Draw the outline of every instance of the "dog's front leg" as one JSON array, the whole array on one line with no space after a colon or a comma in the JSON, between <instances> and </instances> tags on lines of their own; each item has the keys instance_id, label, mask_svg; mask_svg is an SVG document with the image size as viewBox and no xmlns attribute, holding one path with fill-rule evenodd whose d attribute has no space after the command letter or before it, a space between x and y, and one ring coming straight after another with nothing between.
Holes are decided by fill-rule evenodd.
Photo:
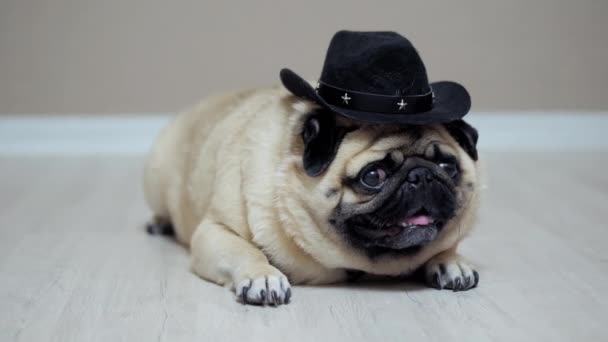
<instances>
[{"instance_id":1,"label":"dog's front leg","mask_svg":"<svg viewBox=\"0 0 608 342\"><path fill-rule=\"evenodd\" d=\"M266 304L275 305L286 304L290 301L291 293L290 285L286 276L270 264L266 256L255 245L231 231L224 225L207 218L197 227L191 242L191 251L193 258L193 271L201 277L219 284L229 286L234 289L238 299L246 304Z\"/></svg>"}]
</instances>

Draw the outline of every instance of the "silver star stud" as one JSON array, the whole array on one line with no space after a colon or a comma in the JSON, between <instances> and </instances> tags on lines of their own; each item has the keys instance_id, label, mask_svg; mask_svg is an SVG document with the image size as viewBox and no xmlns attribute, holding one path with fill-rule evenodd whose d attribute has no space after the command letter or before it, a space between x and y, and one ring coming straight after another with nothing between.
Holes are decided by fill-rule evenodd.
<instances>
[{"instance_id":1,"label":"silver star stud","mask_svg":"<svg viewBox=\"0 0 608 342\"><path fill-rule=\"evenodd\" d=\"M399 103L396 104L399 106L399 110L403 110L408 104L402 99L401 100Z\"/></svg>"},{"instance_id":2,"label":"silver star stud","mask_svg":"<svg viewBox=\"0 0 608 342\"><path fill-rule=\"evenodd\" d=\"M349 103L348 101L351 99L346 92L341 98L342 99L344 103L348 105Z\"/></svg>"}]
</instances>

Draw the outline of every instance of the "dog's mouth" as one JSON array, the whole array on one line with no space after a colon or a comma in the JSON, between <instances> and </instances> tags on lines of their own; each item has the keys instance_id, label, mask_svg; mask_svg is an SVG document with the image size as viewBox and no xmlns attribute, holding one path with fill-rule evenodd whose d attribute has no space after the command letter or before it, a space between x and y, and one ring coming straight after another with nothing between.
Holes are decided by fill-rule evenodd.
<instances>
[{"instance_id":1,"label":"dog's mouth","mask_svg":"<svg viewBox=\"0 0 608 342\"><path fill-rule=\"evenodd\" d=\"M359 226L359 230L368 231L368 233L376 237L379 237L396 235L404 230L416 228L427 228L437 226L441 221L436 219L424 209L420 209L413 214L387 222L379 226L375 226L372 224Z\"/></svg>"},{"instance_id":2,"label":"dog's mouth","mask_svg":"<svg viewBox=\"0 0 608 342\"><path fill-rule=\"evenodd\" d=\"M400 250L423 246L434 240L437 236L443 225L443 221L434 217L425 210L421 209L415 213L378 226L370 225L355 225L355 233L365 240L365 245L369 246L382 247L395 250Z\"/></svg>"},{"instance_id":3,"label":"dog's mouth","mask_svg":"<svg viewBox=\"0 0 608 342\"><path fill-rule=\"evenodd\" d=\"M378 230L374 230L377 234L378 237L385 236L393 236L398 235L404 231L404 230L421 229L433 227L435 224L435 219L428 215L416 215L414 216L406 217L399 220L395 223L387 226Z\"/></svg>"}]
</instances>

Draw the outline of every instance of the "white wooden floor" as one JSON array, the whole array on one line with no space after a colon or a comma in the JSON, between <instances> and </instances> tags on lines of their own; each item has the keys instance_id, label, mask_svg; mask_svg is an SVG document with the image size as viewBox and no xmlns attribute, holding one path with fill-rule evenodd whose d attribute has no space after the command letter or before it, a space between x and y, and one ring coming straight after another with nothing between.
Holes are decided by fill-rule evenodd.
<instances>
[{"instance_id":1,"label":"white wooden floor","mask_svg":"<svg viewBox=\"0 0 608 342\"><path fill-rule=\"evenodd\" d=\"M608 153L570 154L514 154L496 153L485 156L487 184L480 225L461 250L477 265L481 276L480 286L472 291L452 293L399 282L295 288L292 304L278 308L264 308L239 305L228 290L200 280L189 271L188 252L168 239L146 235L141 227L148 216L140 188L141 158L126 157L32 158L0 157L0 341L386 341L608 341L608 235Z\"/></svg>"}]
</instances>

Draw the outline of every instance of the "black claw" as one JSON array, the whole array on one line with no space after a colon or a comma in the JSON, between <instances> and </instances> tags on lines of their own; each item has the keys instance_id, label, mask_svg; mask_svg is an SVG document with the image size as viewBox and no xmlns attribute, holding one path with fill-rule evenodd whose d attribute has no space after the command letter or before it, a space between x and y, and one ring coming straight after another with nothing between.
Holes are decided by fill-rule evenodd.
<instances>
[{"instance_id":1,"label":"black claw","mask_svg":"<svg viewBox=\"0 0 608 342\"><path fill-rule=\"evenodd\" d=\"M291 296L291 288L287 288L286 292L285 293L285 302L286 304L290 302Z\"/></svg>"},{"instance_id":2,"label":"black claw","mask_svg":"<svg viewBox=\"0 0 608 342\"><path fill-rule=\"evenodd\" d=\"M274 290L272 290L271 295L272 300L272 304L275 305L275 306L280 304L279 301L279 297L276 291Z\"/></svg>"},{"instance_id":3,"label":"black claw","mask_svg":"<svg viewBox=\"0 0 608 342\"><path fill-rule=\"evenodd\" d=\"M454 282L454 286L453 291L456 292L462 290L463 285L462 283L462 279L459 277L457 277Z\"/></svg>"},{"instance_id":4,"label":"black claw","mask_svg":"<svg viewBox=\"0 0 608 342\"><path fill-rule=\"evenodd\" d=\"M450 289L454 289L454 283L451 279L446 285L445 288Z\"/></svg>"},{"instance_id":5,"label":"black claw","mask_svg":"<svg viewBox=\"0 0 608 342\"><path fill-rule=\"evenodd\" d=\"M435 288L436 289L441 290L442 288L441 286L440 275L437 273L434 274L434 278L431 282L431 286Z\"/></svg>"},{"instance_id":6,"label":"black claw","mask_svg":"<svg viewBox=\"0 0 608 342\"><path fill-rule=\"evenodd\" d=\"M440 264L439 267L440 272L442 275L446 273L447 272L445 264Z\"/></svg>"},{"instance_id":7,"label":"black claw","mask_svg":"<svg viewBox=\"0 0 608 342\"><path fill-rule=\"evenodd\" d=\"M249 286L247 286L243 287L241 295L241 298L244 304L248 304L247 296L248 292L250 289L252 285L252 281L250 279L250 283Z\"/></svg>"},{"instance_id":8,"label":"black claw","mask_svg":"<svg viewBox=\"0 0 608 342\"><path fill-rule=\"evenodd\" d=\"M146 230L148 234L153 235L159 235L174 236L175 232L174 231L173 225L170 223L160 223L152 222L146 224Z\"/></svg>"},{"instance_id":9,"label":"black claw","mask_svg":"<svg viewBox=\"0 0 608 342\"><path fill-rule=\"evenodd\" d=\"M474 283L472 287L476 287L478 285L479 281L479 276L478 272L474 270L473 272L474 278Z\"/></svg>"},{"instance_id":10,"label":"black claw","mask_svg":"<svg viewBox=\"0 0 608 342\"><path fill-rule=\"evenodd\" d=\"M469 276L465 276L466 272L465 271L461 265L459 265L460 270L462 275L461 280L461 285L459 290L463 291L468 289L471 288L472 284L472 278Z\"/></svg>"},{"instance_id":11,"label":"black claw","mask_svg":"<svg viewBox=\"0 0 608 342\"><path fill-rule=\"evenodd\" d=\"M260 299L261 297L260 303L262 303L263 304L266 300L266 292L265 290L261 290L260 293Z\"/></svg>"}]
</instances>

